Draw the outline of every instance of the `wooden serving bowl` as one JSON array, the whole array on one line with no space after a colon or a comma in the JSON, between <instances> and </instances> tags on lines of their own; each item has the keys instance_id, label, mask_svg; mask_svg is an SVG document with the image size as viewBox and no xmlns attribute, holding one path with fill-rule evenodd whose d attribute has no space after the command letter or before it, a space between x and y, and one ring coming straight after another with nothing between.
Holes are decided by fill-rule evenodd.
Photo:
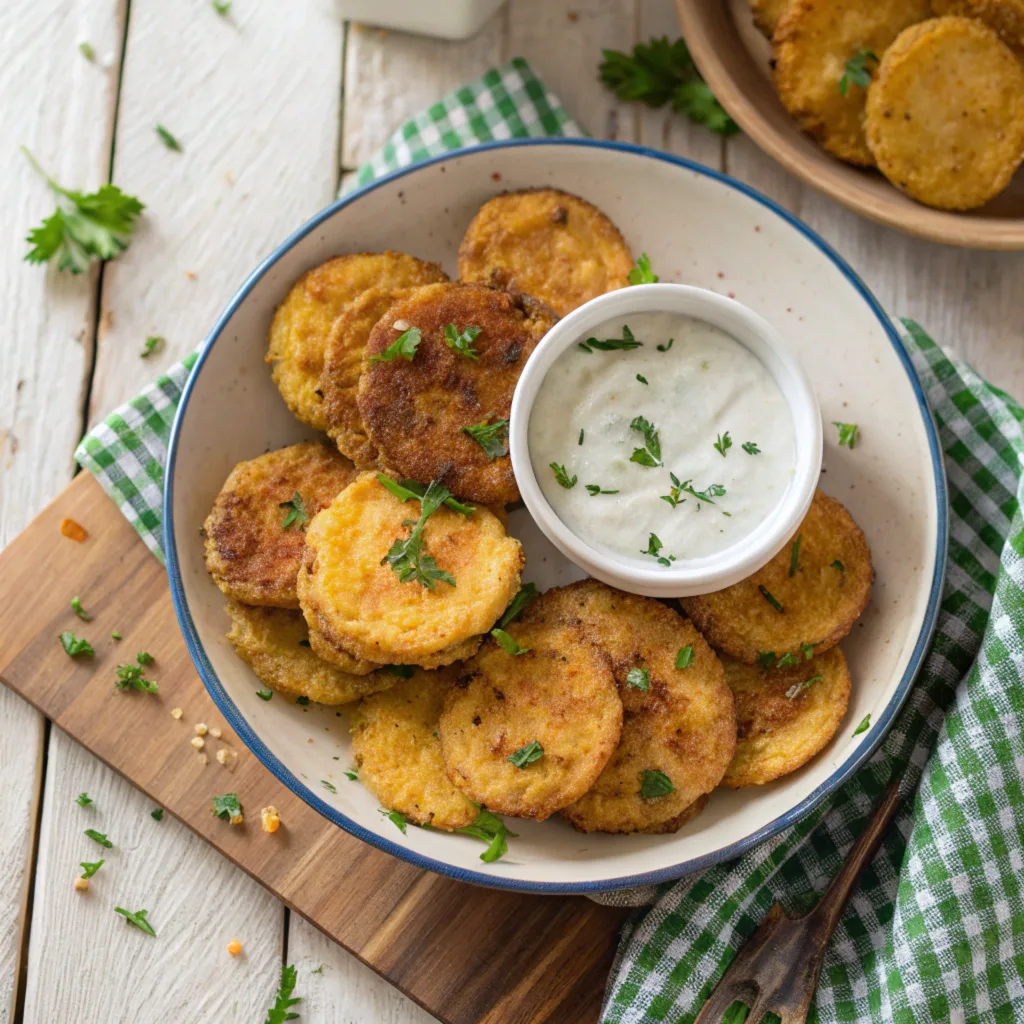
<instances>
[{"instance_id":1,"label":"wooden serving bowl","mask_svg":"<svg viewBox=\"0 0 1024 1024\"><path fill-rule=\"evenodd\" d=\"M675 0L682 31L697 66L718 99L743 130L766 153L810 185L870 219L918 237L951 245L996 250L1024 250L1024 171L1019 172L1007 190L989 204L971 212L951 212L926 207L902 193L876 171L852 166L833 157L800 130L780 101L770 80L770 43L754 28L747 0Z\"/></svg>"}]
</instances>

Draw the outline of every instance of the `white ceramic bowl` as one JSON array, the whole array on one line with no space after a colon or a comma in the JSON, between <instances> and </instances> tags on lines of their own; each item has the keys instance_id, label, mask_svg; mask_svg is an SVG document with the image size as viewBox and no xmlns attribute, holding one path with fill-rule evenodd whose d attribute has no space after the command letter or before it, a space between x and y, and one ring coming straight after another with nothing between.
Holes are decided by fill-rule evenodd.
<instances>
[{"instance_id":1,"label":"white ceramic bowl","mask_svg":"<svg viewBox=\"0 0 1024 1024\"><path fill-rule=\"evenodd\" d=\"M821 414L808 378L778 332L769 322L737 301L706 289L677 284L637 285L605 294L584 304L558 322L535 349L517 384L510 415L509 444L515 475L524 503L538 526L555 547L587 573L621 590L653 597L680 597L714 592L748 577L771 559L790 538L807 512L818 484L822 458ZM668 567L639 567L582 539L561 520L544 495L536 476L529 448L529 421L536 397L549 369L560 356L606 321L648 312L686 315L713 324L747 348L768 369L787 402L793 422L796 447L793 476L779 503L752 532L721 552Z\"/></svg>"},{"instance_id":2,"label":"white ceramic bowl","mask_svg":"<svg viewBox=\"0 0 1024 1024\"><path fill-rule=\"evenodd\" d=\"M937 612L947 540L945 486L936 434L920 388L892 325L854 273L820 238L785 211L738 182L679 158L618 143L558 139L497 143L420 164L346 197L313 218L258 267L229 303L208 337L183 395L172 433L166 475L164 525L168 571L178 619L197 669L228 724L275 776L329 820L382 850L434 871L475 883L536 892L595 892L664 881L738 855L799 819L863 763L893 720L924 655ZM505 857L491 865L480 862L481 845L469 838L411 828L402 836L365 788L342 775L351 762L347 719L329 708L299 707L276 694L268 703L255 696L260 684L229 647L223 597L205 573L200 525L234 464L308 436L278 395L263 359L273 309L300 273L339 252L397 248L440 262L455 275L458 242L479 204L503 188L559 186L593 201L621 226L632 249L648 253L663 279L733 294L782 332L809 379L826 420L858 421L862 438L856 450L838 449L833 430L826 433L822 486L846 504L871 543L877 576L872 601L844 649L855 680L849 710L832 744L804 768L768 786L714 793L705 811L674 835L580 835L560 820L509 823L518 834ZM510 530L524 542L527 578L544 587L578 578L581 572L548 542L524 509L512 513ZM870 712L872 728L854 738L855 725Z\"/></svg>"}]
</instances>

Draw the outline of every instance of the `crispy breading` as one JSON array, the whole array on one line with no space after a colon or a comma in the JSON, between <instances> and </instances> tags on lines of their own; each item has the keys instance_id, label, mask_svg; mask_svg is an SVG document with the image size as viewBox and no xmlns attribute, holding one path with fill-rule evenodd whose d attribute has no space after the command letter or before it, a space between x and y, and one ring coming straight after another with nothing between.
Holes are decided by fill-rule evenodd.
<instances>
[{"instance_id":1,"label":"crispy breading","mask_svg":"<svg viewBox=\"0 0 1024 1024\"><path fill-rule=\"evenodd\" d=\"M762 654L803 656L804 645L812 645L819 655L847 635L869 601L873 575L870 552L862 532L840 502L818 491L806 516L786 545L761 569L743 581L714 593L680 599L681 606L707 640L715 647L748 664L756 664ZM796 566L792 576L793 550L799 537Z\"/></svg>"},{"instance_id":2,"label":"crispy breading","mask_svg":"<svg viewBox=\"0 0 1024 1024\"><path fill-rule=\"evenodd\" d=\"M356 470L348 460L323 444L305 442L280 449L238 464L226 480L203 527L207 569L217 586L228 596L248 604L298 608L296 580L304 546L304 523L297 521L285 529L283 523L289 510L280 507L298 493L310 520L356 477Z\"/></svg>"},{"instance_id":3,"label":"crispy breading","mask_svg":"<svg viewBox=\"0 0 1024 1024\"><path fill-rule=\"evenodd\" d=\"M979 21L957 17L937 18L904 31L886 53L867 98L866 134L880 171L897 187L922 203L943 209L964 210L980 207L1000 193L1008 184L1024 158L1024 67L995 31Z\"/></svg>"},{"instance_id":4,"label":"crispy breading","mask_svg":"<svg viewBox=\"0 0 1024 1024\"><path fill-rule=\"evenodd\" d=\"M370 437L379 452L378 461L394 475L426 483L438 479L459 498L488 505L513 503L519 499L509 455L492 457L463 428L509 418L513 391L524 366L537 343L555 321L553 313L533 301L479 285L447 284L425 286L390 307L370 333L358 393L358 407ZM371 361L385 351L408 326L418 328L423 336L412 360ZM449 324L459 333L473 326L481 329L471 346L479 358L464 356L449 346L444 333Z\"/></svg>"},{"instance_id":5,"label":"crispy breading","mask_svg":"<svg viewBox=\"0 0 1024 1024\"><path fill-rule=\"evenodd\" d=\"M354 675L322 660L309 648L308 630L299 610L248 606L230 599L226 608L232 620L232 627L227 636L237 653L252 669L258 679L279 692L327 705L337 705L349 703L392 686L398 677L383 671L368 674Z\"/></svg>"},{"instance_id":6,"label":"crispy breading","mask_svg":"<svg viewBox=\"0 0 1024 1024\"><path fill-rule=\"evenodd\" d=\"M580 630L572 626L511 623L505 630L525 652L513 656L489 638L476 656L462 667L454 687L447 695L439 729L446 771L451 781L474 801L499 814L542 820L581 797L595 782L615 748L622 730L622 707L608 658L585 640ZM535 742L543 748L539 758L519 767L508 759Z\"/></svg>"},{"instance_id":7,"label":"crispy breading","mask_svg":"<svg viewBox=\"0 0 1024 1024\"><path fill-rule=\"evenodd\" d=\"M866 90L851 82L844 96L839 87L847 62L860 51L872 51L879 59L902 30L931 16L929 0L792 0L775 30L775 82L781 101L803 130L817 138L828 151L849 162L869 166L875 161L866 139L863 124ZM868 63L865 70L874 71L874 64Z\"/></svg>"},{"instance_id":8,"label":"crispy breading","mask_svg":"<svg viewBox=\"0 0 1024 1024\"><path fill-rule=\"evenodd\" d=\"M471 824L479 813L478 808L450 782L445 772L438 729L445 698L453 683L454 676L451 669L434 672L419 671L386 691L364 699L351 714L352 751L360 780L387 810L399 810L409 821L450 831Z\"/></svg>"},{"instance_id":9,"label":"crispy breading","mask_svg":"<svg viewBox=\"0 0 1024 1024\"><path fill-rule=\"evenodd\" d=\"M709 796L705 793L676 816L656 825L650 825L638 831L644 834L669 834L677 832L684 825L698 816L706 807L709 801Z\"/></svg>"},{"instance_id":10,"label":"crispy breading","mask_svg":"<svg viewBox=\"0 0 1024 1024\"><path fill-rule=\"evenodd\" d=\"M766 668L751 666L724 656L725 678L735 696L738 740L735 754L721 783L729 789L764 784L794 771L806 763L827 745L840 726L848 706L851 684L846 661L839 647L834 647L823 654L790 667Z\"/></svg>"},{"instance_id":11,"label":"crispy breading","mask_svg":"<svg viewBox=\"0 0 1024 1024\"><path fill-rule=\"evenodd\" d=\"M932 0L932 7L935 15L956 15L981 20L997 31L1010 46L1024 47L1024 0Z\"/></svg>"},{"instance_id":12,"label":"crispy breading","mask_svg":"<svg viewBox=\"0 0 1024 1024\"><path fill-rule=\"evenodd\" d=\"M688 808L719 783L735 751L736 729L733 701L717 657L690 622L659 601L618 591L592 578L546 592L524 609L523 622L575 625L610 658L624 708L622 736L614 755L590 791L561 813L579 830L609 832L672 831L690 818ZM666 795L644 800L640 795L642 773L655 770L667 776L675 789ZM686 667L675 667L681 651L689 648Z\"/></svg>"},{"instance_id":13,"label":"crispy breading","mask_svg":"<svg viewBox=\"0 0 1024 1024\"><path fill-rule=\"evenodd\" d=\"M479 644L479 635L491 628L517 590L524 559L519 541L507 536L502 523L488 510L479 506L469 518L442 505L426 522L422 534L423 552L436 560L437 568L453 575L456 586L438 579L432 589L414 580L403 582L384 559L395 540L409 537L408 521L416 522L421 508L418 501L401 502L366 471L313 520L306 532L306 547L298 582L298 594L316 652L338 652L381 664L413 664L431 668L470 656Z\"/></svg>"},{"instance_id":14,"label":"crispy breading","mask_svg":"<svg viewBox=\"0 0 1024 1024\"><path fill-rule=\"evenodd\" d=\"M503 193L486 202L472 219L458 251L459 271L462 281L479 283L534 297L562 316L600 294L627 286L633 258L618 228L604 213L580 197L550 187Z\"/></svg>"},{"instance_id":15,"label":"crispy breading","mask_svg":"<svg viewBox=\"0 0 1024 1024\"><path fill-rule=\"evenodd\" d=\"M270 329L266 362L272 364L273 379L289 408L300 420L323 432L327 427L320 387L326 344L334 322L350 303L370 288L390 290L447 279L438 266L399 252L386 251L382 253L357 253L337 256L303 274L294 284L276 311Z\"/></svg>"},{"instance_id":16,"label":"crispy breading","mask_svg":"<svg viewBox=\"0 0 1024 1024\"><path fill-rule=\"evenodd\" d=\"M767 38L771 39L780 21L788 8L790 0L750 0L750 4L754 22L757 27Z\"/></svg>"}]
</instances>

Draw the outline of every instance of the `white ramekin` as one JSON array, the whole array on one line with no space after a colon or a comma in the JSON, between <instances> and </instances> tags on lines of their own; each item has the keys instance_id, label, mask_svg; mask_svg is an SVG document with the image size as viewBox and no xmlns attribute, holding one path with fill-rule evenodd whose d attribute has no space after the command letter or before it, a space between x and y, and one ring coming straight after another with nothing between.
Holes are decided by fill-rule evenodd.
<instances>
[{"instance_id":1,"label":"white ramekin","mask_svg":"<svg viewBox=\"0 0 1024 1024\"><path fill-rule=\"evenodd\" d=\"M655 597L680 597L716 591L746 578L770 560L789 540L808 510L818 482L822 458L822 425L817 401L806 376L777 331L766 320L738 302L702 288L675 284L653 284L627 287L592 299L556 323L539 344L525 366L514 393L510 418L510 450L515 476L523 501L543 533L568 558L592 576L625 591ZM771 373L788 404L793 420L796 451L793 477L781 501L755 530L724 551L674 567L638 567L593 546L572 532L553 511L538 483L529 452L528 429L532 408L543 379L556 359L605 321L650 312L680 313L714 324L746 347Z\"/></svg>"}]
</instances>

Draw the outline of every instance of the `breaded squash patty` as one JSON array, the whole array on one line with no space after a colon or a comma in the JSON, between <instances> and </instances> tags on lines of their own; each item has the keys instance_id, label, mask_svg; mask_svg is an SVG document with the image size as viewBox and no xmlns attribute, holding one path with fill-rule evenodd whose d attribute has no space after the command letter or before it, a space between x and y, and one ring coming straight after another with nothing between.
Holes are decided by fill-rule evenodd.
<instances>
[{"instance_id":1,"label":"breaded squash patty","mask_svg":"<svg viewBox=\"0 0 1024 1024\"><path fill-rule=\"evenodd\" d=\"M236 652L253 670L258 679L279 692L327 705L337 705L349 703L392 686L397 678L384 671L371 674L352 674L319 658L309 647L308 629L300 612L292 609L254 607L229 599L227 610L232 620L232 628L227 635Z\"/></svg>"},{"instance_id":2,"label":"breaded squash patty","mask_svg":"<svg viewBox=\"0 0 1024 1024\"><path fill-rule=\"evenodd\" d=\"M775 82L781 101L803 130L818 139L826 150L849 162L869 166L875 162L863 128L866 90L852 82L841 92L840 82L846 72L846 63L861 53L871 52L878 60L903 29L931 17L930 0L793 0L777 25L774 37L775 53ZM865 62L865 71L875 71L874 61Z\"/></svg>"},{"instance_id":3,"label":"breaded squash patty","mask_svg":"<svg viewBox=\"0 0 1024 1024\"><path fill-rule=\"evenodd\" d=\"M563 316L597 295L626 286L634 260L618 228L599 209L575 195L549 187L503 193L486 202L472 219L460 246L458 258L460 279L532 296Z\"/></svg>"},{"instance_id":4,"label":"breaded squash patty","mask_svg":"<svg viewBox=\"0 0 1024 1024\"><path fill-rule=\"evenodd\" d=\"M777 27L788 7L790 0L751 0L750 4L754 22L757 27L767 38L771 39Z\"/></svg>"},{"instance_id":5,"label":"breaded squash patty","mask_svg":"<svg viewBox=\"0 0 1024 1024\"><path fill-rule=\"evenodd\" d=\"M505 631L525 653L511 654L490 637L477 655L463 666L453 689L447 695L439 729L444 762L449 779L474 801L499 814L542 820L581 797L595 782L617 745L622 727L622 706L607 657L585 640L580 630L572 626L512 623Z\"/></svg>"},{"instance_id":6,"label":"breaded squash patty","mask_svg":"<svg viewBox=\"0 0 1024 1024\"><path fill-rule=\"evenodd\" d=\"M251 605L298 608L296 581L303 551L305 525L356 477L356 470L348 460L323 444L307 442L289 446L238 464L226 480L203 527L206 567L215 583L228 596ZM298 494L306 517L296 515L288 527L283 526L293 509L285 506Z\"/></svg>"},{"instance_id":7,"label":"breaded squash patty","mask_svg":"<svg viewBox=\"0 0 1024 1024\"><path fill-rule=\"evenodd\" d=\"M733 755L736 741L736 722L733 701L718 658L690 622L655 599L623 593L590 578L543 594L523 611L523 622L575 625L610 658L624 709L622 735L617 749L590 791L561 812L580 832L670 832L689 819L691 806L719 783Z\"/></svg>"},{"instance_id":8,"label":"breaded squash patty","mask_svg":"<svg viewBox=\"0 0 1024 1024\"><path fill-rule=\"evenodd\" d=\"M656 825L651 825L639 830L640 833L649 834L669 834L677 832L684 825L698 816L706 808L710 797L706 794L700 797L676 816Z\"/></svg>"},{"instance_id":9,"label":"breaded squash patty","mask_svg":"<svg viewBox=\"0 0 1024 1024\"><path fill-rule=\"evenodd\" d=\"M748 664L756 664L764 654L803 656L809 646L820 655L847 635L869 601L873 575L871 557L863 533L840 502L817 491L807 515L791 539L773 559L749 578L715 593L679 599L682 607L709 642L715 647Z\"/></svg>"},{"instance_id":10,"label":"breaded squash patty","mask_svg":"<svg viewBox=\"0 0 1024 1024\"><path fill-rule=\"evenodd\" d=\"M1024 159L1024 66L993 29L977 20L946 16L906 29L887 51L868 93L866 126L867 139L881 172L897 187L922 203L942 209L969 210L983 205L1003 191Z\"/></svg>"},{"instance_id":11,"label":"breaded squash patty","mask_svg":"<svg viewBox=\"0 0 1024 1024\"><path fill-rule=\"evenodd\" d=\"M1024 0L932 0L932 7L935 15L955 15L981 20L997 31L1010 46L1024 47Z\"/></svg>"},{"instance_id":12,"label":"breaded squash patty","mask_svg":"<svg viewBox=\"0 0 1024 1024\"><path fill-rule=\"evenodd\" d=\"M834 647L821 655L785 668L751 666L724 656L725 678L735 696L738 740L735 754L721 783L729 789L764 784L794 771L806 763L827 745L839 727L848 707L851 685L847 664L840 648Z\"/></svg>"},{"instance_id":13,"label":"breaded squash patty","mask_svg":"<svg viewBox=\"0 0 1024 1024\"><path fill-rule=\"evenodd\" d=\"M407 664L434 667L470 656L479 644L479 636L491 628L518 589L524 559L520 542L507 536L499 518L481 506L467 517L443 505L427 519L422 532L422 554L435 560L437 569L454 577L455 586L438 579L432 589L413 579L403 583L385 558L396 540L406 540L420 512L419 501L400 501L369 472L362 474L309 524L298 586L299 601L307 621L314 650L323 656L335 652L382 664Z\"/></svg>"},{"instance_id":14,"label":"breaded squash patty","mask_svg":"<svg viewBox=\"0 0 1024 1024\"><path fill-rule=\"evenodd\" d=\"M307 272L297 280L275 313L270 330L266 361L272 365L272 377L290 410L302 421L322 432L327 429L320 384L327 341L335 320L352 301L372 287L391 290L448 279L438 266L399 252L386 251L382 253L358 253L337 256Z\"/></svg>"},{"instance_id":15,"label":"breaded squash patty","mask_svg":"<svg viewBox=\"0 0 1024 1024\"><path fill-rule=\"evenodd\" d=\"M397 810L413 823L448 830L469 826L479 813L477 807L450 782L445 772L438 730L446 693L451 689L454 677L451 668L433 672L419 671L387 690L364 699L351 714L352 751L360 780L387 810Z\"/></svg>"},{"instance_id":16,"label":"breaded squash patty","mask_svg":"<svg viewBox=\"0 0 1024 1024\"><path fill-rule=\"evenodd\" d=\"M489 451L465 430L509 419L513 391L527 360L556 317L534 301L478 285L449 283L423 287L391 306L370 332L358 394L358 407L382 467L394 475L427 483L438 479L458 498L487 505L509 504L519 499L505 436L498 436L499 448ZM421 339L411 358L385 358L390 346L409 329L419 330Z\"/></svg>"}]
</instances>

